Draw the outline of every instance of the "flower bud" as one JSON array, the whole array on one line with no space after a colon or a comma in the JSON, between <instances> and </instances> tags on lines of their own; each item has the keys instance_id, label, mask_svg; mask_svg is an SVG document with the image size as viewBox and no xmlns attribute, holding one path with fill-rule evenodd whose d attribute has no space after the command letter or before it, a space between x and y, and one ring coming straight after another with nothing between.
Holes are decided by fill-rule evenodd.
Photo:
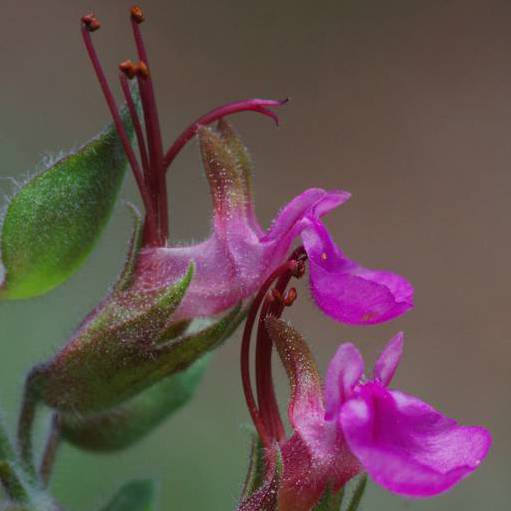
<instances>
[{"instance_id":1,"label":"flower bud","mask_svg":"<svg viewBox=\"0 0 511 511\"><path fill-rule=\"evenodd\" d=\"M235 307L222 318L203 322L176 322L172 316L186 294L194 275L194 265L190 264L188 268L178 280L170 285L144 290L133 286L137 255L140 246L141 226L139 222L132 238L130 252L124 269L109 295L89 314L67 344L49 361L33 369L28 379L28 392L36 401L40 400L57 411L81 415L96 413L120 404L161 380L188 367L232 332L240 322L244 314L239 307Z\"/></svg>"}]
</instances>

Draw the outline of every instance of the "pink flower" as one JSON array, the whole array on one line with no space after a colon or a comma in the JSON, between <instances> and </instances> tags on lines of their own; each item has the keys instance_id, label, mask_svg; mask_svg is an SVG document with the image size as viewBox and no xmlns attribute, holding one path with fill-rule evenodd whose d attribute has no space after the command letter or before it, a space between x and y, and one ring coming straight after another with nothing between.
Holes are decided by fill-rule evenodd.
<instances>
[{"instance_id":1,"label":"pink flower","mask_svg":"<svg viewBox=\"0 0 511 511\"><path fill-rule=\"evenodd\" d=\"M148 247L141 252L137 272L139 286L148 288L170 285L182 276L192 261L195 266L194 278L174 318L179 319L216 314L255 294L267 278L286 258L295 239L301 236L310 261L310 287L315 301L324 312L339 321L350 324L371 324L389 320L407 311L412 307L413 289L405 279L392 273L369 270L347 259L333 242L328 232L320 220L322 216L349 199L350 193L311 188L295 198L283 208L267 231L263 230L253 214L253 204L247 196L240 201L229 201L229 193L237 196L241 192L232 190L234 179L225 172L216 174L207 168L215 209L212 233L206 241L189 246ZM204 156L204 163L208 168L209 157Z\"/></svg>"},{"instance_id":2,"label":"pink flower","mask_svg":"<svg viewBox=\"0 0 511 511\"><path fill-rule=\"evenodd\" d=\"M372 324L389 320L413 308L413 290L408 281L392 273L369 270L346 258L333 241L320 218L347 200L351 194L343 191L326 191L315 187L307 190L287 204L278 215L268 230L262 229L255 216L250 184L251 176L250 157L240 140L223 118L236 113L247 111L257 112L278 121L278 117L271 109L283 105L286 101L250 99L225 104L200 117L181 133L168 149L164 151L150 68L140 26L144 19L142 11L135 7L131 12L131 22L139 59L136 63L127 60L121 63L120 84L129 109L140 153L137 157L121 120L118 108L90 36L102 25L93 14L82 17L82 36L133 172L145 209L144 236L141 250L137 257L132 287L133 292L155 293L180 281L193 263L194 269L193 278L184 298L174 315L174 320L186 320L221 313L252 297L272 272L285 260L294 241L301 236L310 261L312 294L319 307L327 314L339 321L351 324ZM214 211L211 234L205 241L187 246L169 238L169 227L166 173L180 151L196 134L199 138L204 166L211 190ZM136 79L145 122L141 123L128 81ZM207 127L219 120L216 130Z\"/></svg>"},{"instance_id":3,"label":"pink flower","mask_svg":"<svg viewBox=\"0 0 511 511\"><path fill-rule=\"evenodd\" d=\"M359 351L351 344L345 344L340 347L329 367L325 386L326 419L335 422L344 435L349 448L364 468L375 481L390 491L416 497L428 497L446 491L476 469L485 457L491 444L491 438L486 428L461 426L453 419L448 418L428 404L413 396L388 388L401 357L403 345L403 334L398 334L389 342L376 363L372 380L363 381L363 362Z\"/></svg>"},{"instance_id":4,"label":"pink flower","mask_svg":"<svg viewBox=\"0 0 511 511\"><path fill-rule=\"evenodd\" d=\"M306 511L317 502L327 487L336 491L358 472L367 472L374 481L391 492L416 498L429 497L445 492L475 470L486 456L491 443L490 433L484 428L460 425L420 399L388 387L400 361L403 347L403 334L398 334L390 341L375 364L372 380L364 378L364 364L361 354L353 344L342 344L329 364L323 392L314 361L299 334L282 320L270 317L265 320L268 332L276 345L291 381L292 393L288 416L295 433L282 444L283 474L279 492L279 511Z\"/></svg>"}]
</instances>

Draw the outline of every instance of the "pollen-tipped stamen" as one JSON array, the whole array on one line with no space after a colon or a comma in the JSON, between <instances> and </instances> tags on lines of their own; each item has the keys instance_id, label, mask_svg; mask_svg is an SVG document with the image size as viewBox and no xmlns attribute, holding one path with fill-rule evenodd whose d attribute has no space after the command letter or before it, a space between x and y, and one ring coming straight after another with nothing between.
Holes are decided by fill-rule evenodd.
<instances>
[{"instance_id":1,"label":"pollen-tipped stamen","mask_svg":"<svg viewBox=\"0 0 511 511\"><path fill-rule=\"evenodd\" d=\"M163 143L155 95L150 71L148 58L140 27L145 18L142 10L138 5L131 8L131 24L140 64L141 72L138 78L146 128L150 163L150 174L148 178L149 187L152 195L155 199L157 207L160 232L167 238L169 225L168 214L168 205L164 165L164 154Z\"/></svg>"},{"instance_id":2,"label":"pollen-tipped stamen","mask_svg":"<svg viewBox=\"0 0 511 511\"><path fill-rule=\"evenodd\" d=\"M82 37L87 51L104 96L113 119L118 134L129 162L138 187L146 210L146 220L147 238L149 242L154 242L157 237L157 228L155 212L138 162L123 124L119 110L92 42L91 34L91 26L96 26L97 19L92 15L88 15L82 18Z\"/></svg>"}]
</instances>

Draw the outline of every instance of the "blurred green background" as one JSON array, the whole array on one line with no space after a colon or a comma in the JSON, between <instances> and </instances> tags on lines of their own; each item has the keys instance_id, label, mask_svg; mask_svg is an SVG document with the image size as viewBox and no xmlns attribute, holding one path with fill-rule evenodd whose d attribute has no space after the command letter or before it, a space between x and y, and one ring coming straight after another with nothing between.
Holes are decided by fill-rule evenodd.
<instances>
[{"instance_id":1,"label":"blurred green background","mask_svg":"<svg viewBox=\"0 0 511 511\"><path fill-rule=\"evenodd\" d=\"M430 501L407 501L371 485L361 510L456 510L505 509L511 499L511 398L509 317L511 307L510 174L511 150L511 3L507 0L440 0L234 1L197 1L145 0L145 31L165 133L169 141L196 116L223 102L246 97L291 97L293 101L282 110L282 127L276 130L267 119L247 113L234 120L252 150L256 164L255 186L258 215L267 224L282 204L308 187L342 188L353 192L353 200L329 217L328 224L346 253L369 267L393 269L407 276L416 286L416 310L401 319L383 326L356 329L334 324L312 306L304 284L300 301L287 316L305 333L323 366L341 341L354 340L371 363L387 339L400 328L407 333L405 357L394 384L418 395L464 423L488 425L495 438L491 453L478 472L446 495ZM107 110L81 44L79 16L93 8L104 24L95 41L114 84L118 61L135 55L128 23L129 0L1 0L0 176L22 178L33 171L41 157L82 143L108 120ZM66 446L62 449L52 483L53 491L71 511L96 510L126 478L155 477L159 482L161 510L234 510L246 466L248 436L241 426L249 421L241 395L238 361L239 332L215 356L195 402L130 451L109 456L88 455ZM50 295L30 301L0 304L0 398L8 425L14 427L23 378L31 365L50 356L104 293L120 266L130 228L126 208L120 203L94 255L74 278ZM208 233L210 205L194 142L177 160L170 176L171 238L177 241L200 239ZM136 200L133 182L129 175L121 196ZM0 189L8 195L12 183L2 179Z\"/></svg>"}]
</instances>

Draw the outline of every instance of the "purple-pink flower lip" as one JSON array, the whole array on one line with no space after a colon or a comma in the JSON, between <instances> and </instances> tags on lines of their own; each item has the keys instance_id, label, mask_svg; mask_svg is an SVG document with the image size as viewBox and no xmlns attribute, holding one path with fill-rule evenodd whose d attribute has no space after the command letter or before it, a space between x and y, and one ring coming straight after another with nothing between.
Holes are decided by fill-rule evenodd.
<instances>
[{"instance_id":1,"label":"purple-pink flower lip","mask_svg":"<svg viewBox=\"0 0 511 511\"><path fill-rule=\"evenodd\" d=\"M404 342L404 334L398 333L388 344L376 362L372 379L362 380L363 364L361 356L354 354L359 351L352 345L342 345L330 364L325 386L326 405L335 411L326 417L336 422L350 450L373 479L390 491L414 497L428 497L446 491L477 468L485 457L491 444L491 436L485 428L461 426L418 398L388 388L401 359ZM349 390L341 394L335 391L340 385ZM348 370L356 372L357 378L347 378ZM346 350L353 352L351 358L345 357ZM354 371L354 355L357 359Z\"/></svg>"},{"instance_id":2,"label":"purple-pink flower lip","mask_svg":"<svg viewBox=\"0 0 511 511\"><path fill-rule=\"evenodd\" d=\"M284 462L282 480L279 490L279 509L286 511L309 511L327 488L337 491L359 472L367 472L375 482L392 492L414 498L427 498L447 491L478 468L490 449L491 437L486 428L460 425L420 399L389 387L402 357L405 337L401 331L389 341L375 363L372 378L364 376L364 359L353 343L341 344L330 363L323 386L313 358L304 340L289 324L280 319L285 304L275 301L275 294L268 293L274 281L281 296L292 275L289 269L293 258L270 277L257 296L246 323L241 354L243 384L248 406L258 432L268 450L278 442ZM288 437L282 424L273 388L271 369L272 342L276 346L290 381L291 392L288 414L293 433ZM251 391L248 367L250 337L258 310L260 315L257 324L256 366L257 402ZM305 251L301 251L296 257L305 257Z\"/></svg>"}]
</instances>

